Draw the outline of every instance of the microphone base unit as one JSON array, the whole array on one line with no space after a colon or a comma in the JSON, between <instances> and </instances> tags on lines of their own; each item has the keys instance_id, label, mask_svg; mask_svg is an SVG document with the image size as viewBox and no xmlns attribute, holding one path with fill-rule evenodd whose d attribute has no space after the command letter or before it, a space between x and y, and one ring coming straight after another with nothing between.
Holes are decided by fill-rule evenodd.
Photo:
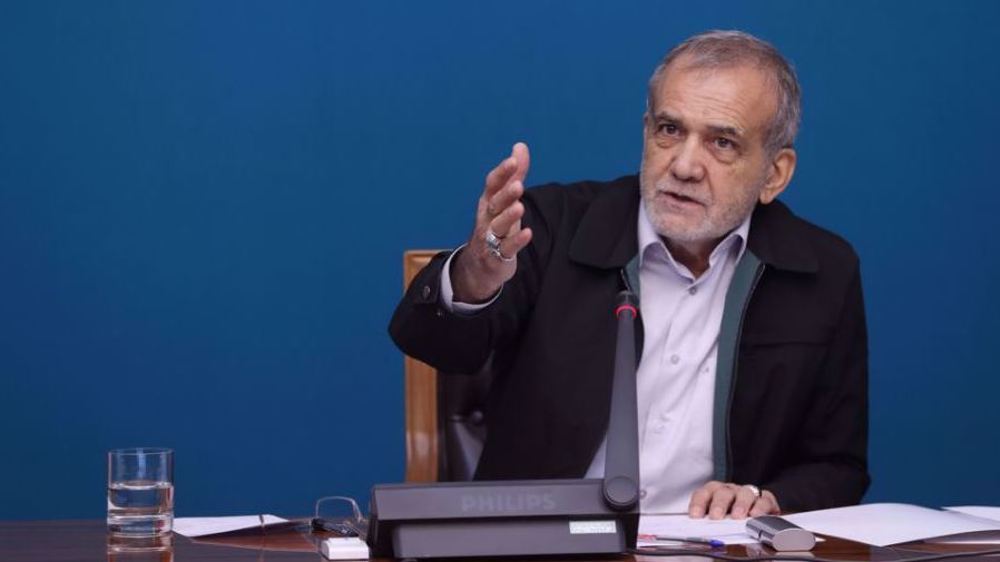
<instances>
[{"instance_id":1,"label":"microphone base unit","mask_svg":"<svg viewBox=\"0 0 1000 562\"><path fill-rule=\"evenodd\" d=\"M604 482L600 479L564 479L566 480L488 481L445 483L375 485L372 491L370 521L367 539L374 557L427 558L600 554L619 554L635 547L639 520L638 508L616 511L609 508L604 498Z\"/></svg>"}]
</instances>

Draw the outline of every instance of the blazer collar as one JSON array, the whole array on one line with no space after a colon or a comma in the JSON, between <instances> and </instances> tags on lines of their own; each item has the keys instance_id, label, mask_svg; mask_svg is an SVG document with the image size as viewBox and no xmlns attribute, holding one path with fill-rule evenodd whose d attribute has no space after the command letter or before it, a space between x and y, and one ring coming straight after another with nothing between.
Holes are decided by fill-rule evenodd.
<instances>
[{"instance_id":1,"label":"blazer collar","mask_svg":"<svg viewBox=\"0 0 1000 562\"><path fill-rule=\"evenodd\" d=\"M638 177L633 175L614 180L608 189L598 195L584 213L569 248L569 259L580 264L605 269L624 267L638 252L637 224L640 199ZM747 248L764 263L778 269L803 273L815 273L819 268L818 260L806 241L807 234L801 221L794 216L785 204L775 201L768 205L756 205L751 222Z\"/></svg>"},{"instance_id":2,"label":"blazer collar","mask_svg":"<svg viewBox=\"0 0 1000 562\"><path fill-rule=\"evenodd\" d=\"M639 192L638 175L620 178L611 182L608 188L599 193L584 213L569 248L569 258L577 263L599 268L622 268L638 253L638 241L637 228L638 224Z\"/></svg>"},{"instance_id":3,"label":"blazer collar","mask_svg":"<svg viewBox=\"0 0 1000 562\"><path fill-rule=\"evenodd\" d=\"M748 249L766 265L782 270L801 273L816 273L819 269L819 263L815 252L808 242L810 235L808 225L794 215L784 203L776 200L767 205L757 204L752 217L748 242Z\"/></svg>"}]
</instances>

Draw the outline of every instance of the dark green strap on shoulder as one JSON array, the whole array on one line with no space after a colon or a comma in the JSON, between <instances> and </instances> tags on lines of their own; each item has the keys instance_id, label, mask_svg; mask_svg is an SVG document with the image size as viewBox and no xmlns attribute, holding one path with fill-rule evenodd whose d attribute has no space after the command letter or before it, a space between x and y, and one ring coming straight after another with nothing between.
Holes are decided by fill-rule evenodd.
<instances>
[{"instance_id":1,"label":"dark green strap on shoulder","mask_svg":"<svg viewBox=\"0 0 1000 562\"><path fill-rule=\"evenodd\" d=\"M750 296L762 262L748 249L737 265L731 283L726 295L718 342L713 418L713 479L723 481L728 481L728 415L730 396L735 377L735 362L741 324L745 306ZM624 273L631 291L641 300L639 276L639 256L637 255L624 267Z\"/></svg>"},{"instance_id":2,"label":"dark green strap on shoulder","mask_svg":"<svg viewBox=\"0 0 1000 562\"><path fill-rule=\"evenodd\" d=\"M737 265L731 283L726 295L718 342L713 419L713 456L714 474L713 479L725 482L729 480L728 467L728 416L730 397L735 378L735 366L738 342L745 307L762 264L760 259L747 250Z\"/></svg>"},{"instance_id":3,"label":"dark green strap on shoulder","mask_svg":"<svg viewBox=\"0 0 1000 562\"><path fill-rule=\"evenodd\" d=\"M627 281L628 287L633 294L639 299L640 307L642 302L640 291L639 256L638 254L625 265L624 271Z\"/></svg>"}]
</instances>

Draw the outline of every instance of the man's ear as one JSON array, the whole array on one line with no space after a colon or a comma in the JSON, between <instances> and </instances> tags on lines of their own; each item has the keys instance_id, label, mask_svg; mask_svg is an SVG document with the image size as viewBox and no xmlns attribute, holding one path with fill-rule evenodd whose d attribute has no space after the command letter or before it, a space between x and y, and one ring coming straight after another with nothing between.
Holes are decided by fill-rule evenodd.
<instances>
[{"instance_id":1,"label":"man's ear","mask_svg":"<svg viewBox=\"0 0 1000 562\"><path fill-rule=\"evenodd\" d=\"M797 158L796 152L791 148L783 148L774 156L770 164L768 176L759 198L760 203L765 204L771 203L779 194L783 192L791 180L795 169Z\"/></svg>"}]
</instances>

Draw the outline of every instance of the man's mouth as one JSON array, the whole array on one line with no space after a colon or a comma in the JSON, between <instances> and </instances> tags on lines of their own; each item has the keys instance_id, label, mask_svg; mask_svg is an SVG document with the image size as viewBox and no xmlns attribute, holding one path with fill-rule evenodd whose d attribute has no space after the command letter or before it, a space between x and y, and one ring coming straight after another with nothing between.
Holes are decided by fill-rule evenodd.
<instances>
[{"instance_id":1,"label":"man's mouth","mask_svg":"<svg viewBox=\"0 0 1000 562\"><path fill-rule=\"evenodd\" d=\"M667 198L669 201L684 204L691 204L704 205L704 203L697 199L680 193L668 191L661 191L660 194Z\"/></svg>"}]
</instances>

